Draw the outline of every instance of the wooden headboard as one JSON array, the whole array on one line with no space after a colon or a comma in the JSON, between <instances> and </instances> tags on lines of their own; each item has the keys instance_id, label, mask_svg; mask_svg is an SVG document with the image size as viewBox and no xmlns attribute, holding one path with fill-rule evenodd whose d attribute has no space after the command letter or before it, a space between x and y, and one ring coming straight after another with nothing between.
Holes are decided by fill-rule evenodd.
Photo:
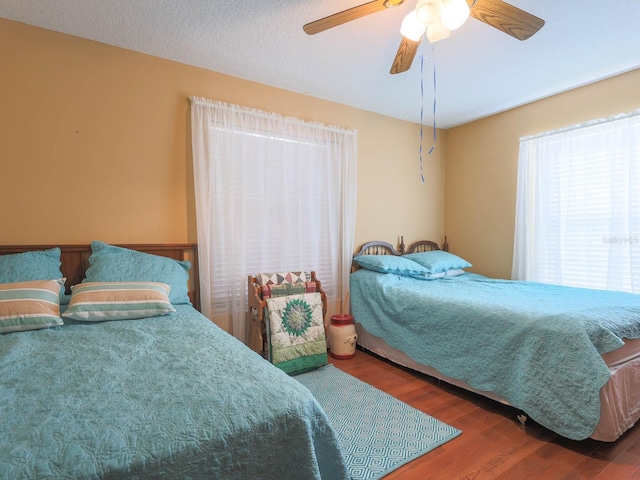
<instances>
[{"instance_id":1,"label":"wooden headboard","mask_svg":"<svg viewBox=\"0 0 640 480\"><path fill-rule=\"evenodd\" d=\"M414 253L437 250L440 250L440 246L435 242L428 240L423 240L412 243L407 249L405 246L403 237L402 235L397 249L391 244L385 241L373 241L363 244L357 252L352 256L355 257L363 255L392 255L399 256L408 253ZM356 262L352 262L352 272L360 268ZM442 250L448 251L448 246L445 235L445 238Z\"/></svg>"},{"instance_id":2,"label":"wooden headboard","mask_svg":"<svg viewBox=\"0 0 640 480\"><path fill-rule=\"evenodd\" d=\"M427 251L440 250L440 246L435 242L428 240L423 240L412 243L407 249L405 246L403 237L402 235L397 249L390 243L383 241L372 241L364 244L360 248L353 256L366 255L403 255L406 253L414 253ZM442 250L448 251L448 244L445 236Z\"/></svg>"},{"instance_id":3,"label":"wooden headboard","mask_svg":"<svg viewBox=\"0 0 640 480\"><path fill-rule=\"evenodd\" d=\"M363 244L358 251L353 255L354 257L362 255L394 255L398 256L404 254L404 243L400 244L397 250L393 245L387 242L383 241L373 241Z\"/></svg>"},{"instance_id":4,"label":"wooden headboard","mask_svg":"<svg viewBox=\"0 0 640 480\"><path fill-rule=\"evenodd\" d=\"M76 245L0 245L0 255L19 253L30 251L44 250L56 247L61 248L61 270L66 279L67 294L70 292L70 286L80 283L85 277L86 270L89 266L88 260L91 253L91 248L89 244L78 244ZM195 308L200 311L200 296L198 262L197 244L191 243L184 244L120 244L115 246L122 247L142 252L170 258L177 260L189 260L192 265L189 278L189 296Z\"/></svg>"}]
</instances>

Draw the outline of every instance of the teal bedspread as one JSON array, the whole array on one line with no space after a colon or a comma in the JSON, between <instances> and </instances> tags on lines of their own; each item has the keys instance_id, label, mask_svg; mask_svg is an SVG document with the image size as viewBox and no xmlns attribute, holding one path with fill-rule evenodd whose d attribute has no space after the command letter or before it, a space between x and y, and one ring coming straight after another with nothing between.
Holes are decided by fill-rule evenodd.
<instances>
[{"instance_id":1,"label":"teal bedspread","mask_svg":"<svg viewBox=\"0 0 640 480\"><path fill-rule=\"evenodd\" d=\"M123 479L127 478L288 479L336 479L349 478L334 432L322 408L307 389L207 320L190 306L179 305L175 314L147 319L86 324L75 323L52 329L0 335L0 478L22 479L26 478Z\"/></svg>"},{"instance_id":2,"label":"teal bedspread","mask_svg":"<svg viewBox=\"0 0 640 480\"><path fill-rule=\"evenodd\" d=\"M475 389L497 393L539 423L568 438L585 439L594 431L600 416L599 390L609 378L609 370L600 355L623 346L623 337L640 338L640 295L556 286L538 283L497 280L472 274L434 280L420 280L361 269L351 275L351 305L355 321L363 325L369 333L380 337L418 362L435 368L443 374L464 381Z\"/></svg>"}]
</instances>

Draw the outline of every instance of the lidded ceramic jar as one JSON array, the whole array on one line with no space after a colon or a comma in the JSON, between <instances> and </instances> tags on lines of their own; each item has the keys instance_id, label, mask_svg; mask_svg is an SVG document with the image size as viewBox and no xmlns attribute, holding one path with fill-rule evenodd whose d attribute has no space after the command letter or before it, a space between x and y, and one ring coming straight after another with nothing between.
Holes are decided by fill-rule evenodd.
<instances>
[{"instance_id":1,"label":"lidded ceramic jar","mask_svg":"<svg viewBox=\"0 0 640 480\"><path fill-rule=\"evenodd\" d=\"M349 359L354 357L356 348L357 335L352 315L331 315L328 335L329 339L330 357L337 359Z\"/></svg>"}]
</instances>

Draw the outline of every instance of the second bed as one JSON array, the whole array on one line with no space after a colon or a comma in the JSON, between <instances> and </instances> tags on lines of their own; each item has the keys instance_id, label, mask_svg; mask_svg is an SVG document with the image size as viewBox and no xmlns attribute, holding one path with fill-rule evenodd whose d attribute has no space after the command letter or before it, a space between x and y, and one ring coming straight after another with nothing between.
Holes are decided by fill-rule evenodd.
<instances>
[{"instance_id":1,"label":"second bed","mask_svg":"<svg viewBox=\"0 0 640 480\"><path fill-rule=\"evenodd\" d=\"M411 271L404 260L416 259L416 255L404 256L387 242L370 242L354 256L354 262L362 266L351 275L351 303L360 346L397 363L517 408L537 422L563 436L577 440L588 438L612 442L634 425L640 417L640 295L563 287L536 283L492 279L464 271L457 266L437 275ZM435 250L441 258L449 258L434 242L420 241L409 247L408 254Z\"/></svg>"}]
</instances>

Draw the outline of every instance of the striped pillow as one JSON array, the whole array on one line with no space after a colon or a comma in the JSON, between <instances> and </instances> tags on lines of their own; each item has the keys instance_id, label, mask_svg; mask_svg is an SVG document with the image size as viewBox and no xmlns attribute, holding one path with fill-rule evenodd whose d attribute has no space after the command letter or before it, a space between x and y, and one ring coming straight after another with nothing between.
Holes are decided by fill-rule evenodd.
<instances>
[{"instance_id":1,"label":"striped pillow","mask_svg":"<svg viewBox=\"0 0 640 480\"><path fill-rule=\"evenodd\" d=\"M59 292L66 279L62 278L58 280L41 280L4 284L0 284L0 333L23 331L62 325L63 321L60 317Z\"/></svg>"},{"instance_id":2,"label":"striped pillow","mask_svg":"<svg viewBox=\"0 0 640 480\"><path fill-rule=\"evenodd\" d=\"M176 311L169 300L168 296L170 291L169 285L155 282L84 282L72 287L72 293L68 308L61 316L82 321L96 321L138 319L168 314Z\"/></svg>"}]
</instances>

